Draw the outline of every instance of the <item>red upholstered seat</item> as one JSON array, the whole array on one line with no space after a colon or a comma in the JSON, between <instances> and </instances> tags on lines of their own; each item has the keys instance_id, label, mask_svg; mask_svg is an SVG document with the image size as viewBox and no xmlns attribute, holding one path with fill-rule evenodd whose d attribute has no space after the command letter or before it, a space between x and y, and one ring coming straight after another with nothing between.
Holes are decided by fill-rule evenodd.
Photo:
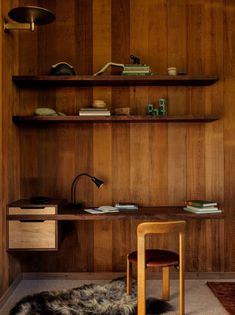
<instances>
[{"instance_id":1,"label":"red upholstered seat","mask_svg":"<svg viewBox=\"0 0 235 315\"><path fill-rule=\"evenodd\" d=\"M178 266L179 262L179 256L178 254L171 251L155 249L147 249L146 252L146 267L155 267L174 266ZM135 252L131 252L128 256L128 260L132 263L137 263L137 251L133 251Z\"/></svg>"}]
</instances>

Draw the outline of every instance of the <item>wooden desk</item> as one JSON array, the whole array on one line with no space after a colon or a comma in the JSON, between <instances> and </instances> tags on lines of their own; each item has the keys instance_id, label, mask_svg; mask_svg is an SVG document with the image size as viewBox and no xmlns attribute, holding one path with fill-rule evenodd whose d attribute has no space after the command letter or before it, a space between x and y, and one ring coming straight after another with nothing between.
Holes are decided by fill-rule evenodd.
<instances>
[{"instance_id":1,"label":"wooden desk","mask_svg":"<svg viewBox=\"0 0 235 315\"><path fill-rule=\"evenodd\" d=\"M37 261L40 260L42 266L40 270L45 271L52 271L62 272L70 270L75 271L118 271L124 271L126 266L126 254L136 248L136 227L138 223L142 221L177 220L187 220L187 248L190 248L186 255L188 271L204 271L204 260L209 271L212 265L219 269L223 265L222 254L224 249L221 245L221 240L224 234L224 214L197 215L183 210L183 205L176 207L171 206L159 207L143 207L136 211L122 211L118 213L106 214L90 214L81 210L74 210L64 206L57 207L57 211L53 214L38 214L37 207L43 210L44 205L37 205L21 200L7 205L10 207L19 207L17 214L7 215L7 226L15 221L23 221L22 225L30 225L26 232L28 237L23 234L25 240L21 247L13 246L8 245L8 250L16 252L14 254L21 262L25 267L25 271L32 272L38 269ZM37 240L35 247L25 241L31 240L30 234L31 230L30 226L36 220L49 223L55 222L55 226L58 226L58 235L53 236L57 245L54 249L46 245L42 248L38 248L38 240L41 239L40 230L37 230L36 238ZM54 201L44 207L58 206L60 202ZM213 250L209 255L207 261L205 258L207 251L209 245ZM170 239L169 248L174 248L176 245L174 239ZM57 246L59 250L58 253L48 254L44 251L56 251ZM22 206L22 213L29 209L31 214L20 214ZM35 257L35 265L27 264ZM150 245L162 244L154 240ZM42 234L44 237L46 234L43 229ZM215 230L218 236L214 237ZM43 225L43 222L37 223ZM19 226L20 222L16 222ZM19 241L22 242L19 236Z\"/></svg>"},{"instance_id":2,"label":"wooden desk","mask_svg":"<svg viewBox=\"0 0 235 315\"><path fill-rule=\"evenodd\" d=\"M190 213L183 210L183 207L163 206L161 207L142 207L137 210L121 211L117 213L99 214L90 214L82 210L76 210L67 208L63 208L59 209L57 214L30 215L19 215L21 214L13 215L7 215L7 220L23 220L27 221L34 220L45 220L68 221L77 221L81 220L84 221L95 220L93 221L102 220L115 220L126 219L151 220L171 220L204 219L224 219L224 213L218 214L202 214L202 215Z\"/></svg>"}]
</instances>

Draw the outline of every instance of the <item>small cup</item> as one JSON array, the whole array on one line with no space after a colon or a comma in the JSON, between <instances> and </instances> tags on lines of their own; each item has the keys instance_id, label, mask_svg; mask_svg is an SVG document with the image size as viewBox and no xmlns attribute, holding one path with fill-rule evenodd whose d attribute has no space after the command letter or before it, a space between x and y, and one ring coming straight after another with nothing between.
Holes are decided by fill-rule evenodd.
<instances>
[{"instance_id":1,"label":"small cup","mask_svg":"<svg viewBox=\"0 0 235 315\"><path fill-rule=\"evenodd\" d=\"M169 67L168 70L168 75L176 75L177 73L176 67Z\"/></svg>"}]
</instances>

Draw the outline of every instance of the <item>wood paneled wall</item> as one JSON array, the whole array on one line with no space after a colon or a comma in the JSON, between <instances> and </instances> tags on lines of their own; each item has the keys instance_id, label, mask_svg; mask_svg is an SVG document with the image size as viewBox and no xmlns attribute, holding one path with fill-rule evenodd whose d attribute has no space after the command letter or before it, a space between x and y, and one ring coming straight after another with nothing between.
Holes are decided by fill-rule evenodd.
<instances>
[{"instance_id":1,"label":"wood paneled wall","mask_svg":"<svg viewBox=\"0 0 235 315\"><path fill-rule=\"evenodd\" d=\"M143 0L104 0L28 1L24 0L20 4L44 6L56 13L56 21L49 25L38 28L36 32L20 32L13 40L12 33L8 35L15 44L7 49L13 55L14 65L9 68L15 72L7 74L47 74L52 64L62 61L72 64L78 74L92 74L108 62L130 63L129 54L140 56L142 62L150 65L153 72L162 74L167 72L167 67L176 66L179 71L186 71L190 74L217 74L221 79L211 87L117 87L25 89L17 89L16 98L9 98L8 112L12 114L32 114L36 107L50 107L67 114L76 114L79 108L91 105L93 100L99 98L104 99L110 108L130 106L133 113L144 114L148 103L158 104L158 98L168 98L168 114L221 114L221 120L212 123L112 124L66 124L38 127L17 127L8 122L10 132L9 143L5 143L8 172L8 201L18 198L28 198L33 195L44 195L69 198L71 182L78 173L87 172L105 180L105 187L99 190L85 177L78 183L77 196L88 205L112 204L118 201L133 201L143 206L170 205L181 205L185 199L196 198L216 199L226 214L225 222L216 220L193 220L188 222L186 245L186 271L235 271L235 248L231 241L235 233L233 198L235 187L235 174L233 169L235 129L234 116L234 65L235 55L234 38L235 2L227 0L146 0L143 5ZM13 271L16 263L24 271L125 271L125 257L127 252L136 247L136 221L103 222L89 222L63 223L62 227L66 235L58 253L16 253L10 255L10 267ZM156 241L151 239L149 245L164 244L165 240ZM10 92L16 88L8 79ZM176 246L173 238L168 244L171 248Z\"/></svg>"}]
</instances>

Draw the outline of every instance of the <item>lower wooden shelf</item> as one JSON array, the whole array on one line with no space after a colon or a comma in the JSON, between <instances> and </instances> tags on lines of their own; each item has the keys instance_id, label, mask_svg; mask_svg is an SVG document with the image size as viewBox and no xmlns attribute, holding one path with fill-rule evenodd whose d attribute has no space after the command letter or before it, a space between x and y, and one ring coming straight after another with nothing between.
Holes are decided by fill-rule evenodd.
<instances>
[{"instance_id":1,"label":"lower wooden shelf","mask_svg":"<svg viewBox=\"0 0 235 315\"><path fill-rule=\"evenodd\" d=\"M115 116L116 115L110 116L87 116L70 115L66 116L13 116L12 119L15 124L22 123L26 124L29 123L117 123L139 123L143 122L154 123L172 122L176 123L185 122L210 122L218 120L220 117L217 115L178 115L156 116L141 115Z\"/></svg>"}]
</instances>

